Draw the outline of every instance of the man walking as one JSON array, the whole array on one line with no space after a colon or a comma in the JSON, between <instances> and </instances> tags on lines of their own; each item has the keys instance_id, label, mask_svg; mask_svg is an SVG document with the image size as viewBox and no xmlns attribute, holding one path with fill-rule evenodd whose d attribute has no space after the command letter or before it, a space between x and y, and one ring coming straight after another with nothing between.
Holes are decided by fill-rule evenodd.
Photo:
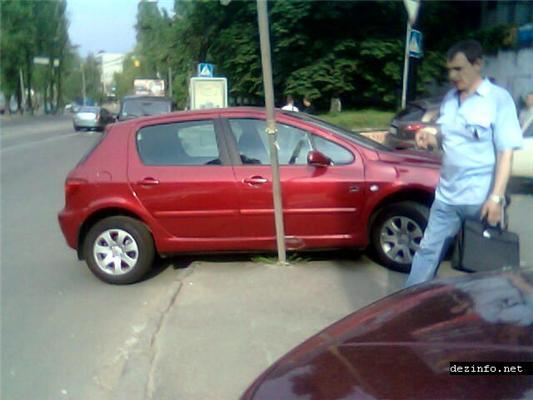
<instances>
[{"instance_id":1,"label":"man walking","mask_svg":"<svg viewBox=\"0 0 533 400\"><path fill-rule=\"evenodd\" d=\"M443 152L441 175L425 232L419 248L414 257L411 272L405 284L409 286L432 279L435 275L442 259L466 217L487 219L489 224L496 224L500 221L505 192L511 169L513 150L521 146L522 137L514 102L507 91L482 77L483 56L481 45L475 40L466 40L456 44L449 49L447 56L447 67L450 80L454 87L447 94L442 102L438 122L439 128L424 128L416 133L417 146L424 148L440 146Z\"/></svg>"}]
</instances>

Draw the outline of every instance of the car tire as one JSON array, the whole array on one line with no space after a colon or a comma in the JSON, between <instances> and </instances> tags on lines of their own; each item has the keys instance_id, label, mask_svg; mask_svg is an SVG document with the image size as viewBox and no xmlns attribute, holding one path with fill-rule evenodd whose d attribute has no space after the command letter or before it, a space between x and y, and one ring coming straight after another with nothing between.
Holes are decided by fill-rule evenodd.
<instances>
[{"instance_id":1,"label":"car tire","mask_svg":"<svg viewBox=\"0 0 533 400\"><path fill-rule=\"evenodd\" d=\"M407 201L392 204L386 207L378 214L373 223L371 233L371 244L373 252L380 264L392 270L407 273L411 270L412 259L419 245L426 227L429 215L429 208L419 203Z\"/></svg>"},{"instance_id":2,"label":"car tire","mask_svg":"<svg viewBox=\"0 0 533 400\"><path fill-rule=\"evenodd\" d=\"M80 131L81 128L75 125L73 126L75 131L77 132Z\"/></svg>"},{"instance_id":3,"label":"car tire","mask_svg":"<svg viewBox=\"0 0 533 400\"><path fill-rule=\"evenodd\" d=\"M89 230L83 245L83 253L89 269L100 279L105 282L118 285L136 283L151 269L155 254L155 249L153 239L145 224L133 218L121 216L107 218L98 222Z\"/></svg>"}]
</instances>

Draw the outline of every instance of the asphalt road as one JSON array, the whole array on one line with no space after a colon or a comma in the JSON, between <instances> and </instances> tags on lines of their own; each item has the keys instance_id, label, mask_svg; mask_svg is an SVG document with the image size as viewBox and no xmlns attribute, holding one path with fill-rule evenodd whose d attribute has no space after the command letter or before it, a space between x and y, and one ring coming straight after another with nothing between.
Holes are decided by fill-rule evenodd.
<instances>
[{"instance_id":1,"label":"asphalt road","mask_svg":"<svg viewBox=\"0 0 533 400\"><path fill-rule=\"evenodd\" d=\"M306 260L286 269L252 261L246 256L182 257L160 262L150 278L136 285L112 286L98 281L66 245L58 227L56 215L63 205L63 182L67 173L99 137L99 133L74 133L69 117L44 117L2 120L0 141L1 179L0 185L1 207L1 398L7 400L30 399L235 399L259 372L300 341L344 315L400 288L406 276L388 271L360 255L334 253L306 256ZM533 227L530 215L533 205L532 195L514 195L510 221L511 228L521 234L523 261L533 266ZM458 273L444 265L439 272L442 277ZM528 192L529 188L519 185L517 191Z\"/></svg>"},{"instance_id":2,"label":"asphalt road","mask_svg":"<svg viewBox=\"0 0 533 400\"><path fill-rule=\"evenodd\" d=\"M74 133L69 118L42 117L34 119L23 119L2 125L1 160L1 398L6 400L33 399L107 399L121 374L129 350L145 327L149 316L156 315L177 273L172 268L161 270L160 274L141 284L124 287L105 285L95 279L82 262L77 261L75 253L66 246L57 222L57 212L63 207L63 182L67 173L98 138L99 133Z\"/></svg>"}]
</instances>

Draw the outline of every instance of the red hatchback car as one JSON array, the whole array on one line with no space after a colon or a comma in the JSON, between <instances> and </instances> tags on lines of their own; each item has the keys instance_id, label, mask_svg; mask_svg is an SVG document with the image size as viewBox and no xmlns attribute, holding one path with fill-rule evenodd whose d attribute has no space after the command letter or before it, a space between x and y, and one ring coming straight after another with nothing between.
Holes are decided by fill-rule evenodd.
<instances>
[{"instance_id":1,"label":"red hatchback car","mask_svg":"<svg viewBox=\"0 0 533 400\"><path fill-rule=\"evenodd\" d=\"M265 110L257 108L229 108L175 113L131 120L109 126L102 139L67 176L65 184L65 207L59 214L59 223L69 246L77 250L80 259L85 259L92 272L106 282L120 284L136 282L150 269L155 254L252 251L274 250L276 246L272 193L272 178L265 123ZM408 151L398 152L358 135L305 114L277 111L277 125L283 210L287 249L294 250L344 248L366 248L369 244L382 265L396 270L407 271L421 239L439 175L440 159L435 155Z\"/></svg>"}]
</instances>

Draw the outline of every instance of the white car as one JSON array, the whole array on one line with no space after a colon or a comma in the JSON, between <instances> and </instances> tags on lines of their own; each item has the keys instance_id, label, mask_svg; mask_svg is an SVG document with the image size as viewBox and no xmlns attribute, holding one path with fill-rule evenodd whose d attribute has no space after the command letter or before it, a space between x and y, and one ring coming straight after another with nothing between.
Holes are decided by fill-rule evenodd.
<instances>
[{"instance_id":1,"label":"white car","mask_svg":"<svg viewBox=\"0 0 533 400\"><path fill-rule=\"evenodd\" d=\"M521 149L514 152L513 158L512 175L514 177L533 178L533 118L530 118L523 127L523 145Z\"/></svg>"}]
</instances>

